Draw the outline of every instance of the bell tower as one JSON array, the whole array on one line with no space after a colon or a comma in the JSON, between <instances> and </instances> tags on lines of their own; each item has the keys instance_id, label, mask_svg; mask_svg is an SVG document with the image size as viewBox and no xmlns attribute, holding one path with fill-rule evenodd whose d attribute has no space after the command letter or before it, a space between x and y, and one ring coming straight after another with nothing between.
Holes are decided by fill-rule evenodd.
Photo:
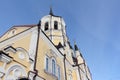
<instances>
[{"instance_id":1,"label":"bell tower","mask_svg":"<svg viewBox=\"0 0 120 80\"><path fill-rule=\"evenodd\" d=\"M44 32L55 45L58 45L60 43L63 45L65 45L65 42L67 42L67 39L65 27L66 25L62 17L61 16L57 16L53 14L52 8L50 8L50 10L49 15L44 16L41 20L41 28Z\"/></svg>"}]
</instances>

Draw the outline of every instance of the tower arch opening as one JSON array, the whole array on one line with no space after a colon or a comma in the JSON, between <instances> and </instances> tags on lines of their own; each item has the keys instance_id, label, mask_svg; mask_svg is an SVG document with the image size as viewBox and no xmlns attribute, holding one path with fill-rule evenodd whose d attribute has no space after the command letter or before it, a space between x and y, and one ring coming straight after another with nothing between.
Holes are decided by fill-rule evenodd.
<instances>
[{"instance_id":1,"label":"tower arch opening","mask_svg":"<svg viewBox=\"0 0 120 80\"><path fill-rule=\"evenodd\" d=\"M48 30L49 28L49 23L47 21L44 26L44 31Z\"/></svg>"},{"instance_id":2,"label":"tower arch opening","mask_svg":"<svg viewBox=\"0 0 120 80\"><path fill-rule=\"evenodd\" d=\"M54 29L57 30L58 30L58 21L54 21Z\"/></svg>"}]
</instances>

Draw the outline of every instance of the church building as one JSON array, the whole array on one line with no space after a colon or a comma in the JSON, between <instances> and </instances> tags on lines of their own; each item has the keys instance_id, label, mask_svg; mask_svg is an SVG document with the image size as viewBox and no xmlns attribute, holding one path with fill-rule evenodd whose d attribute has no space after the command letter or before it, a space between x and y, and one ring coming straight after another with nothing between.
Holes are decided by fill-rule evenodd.
<instances>
[{"instance_id":1,"label":"church building","mask_svg":"<svg viewBox=\"0 0 120 80\"><path fill-rule=\"evenodd\" d=\"M92 80L91 74L88 66L80 51L77 46L76 42L73 47L72 47L68 38L66 34L66 25L64 20L61 16L57 16L53 14L52 9L50 9L50 11L48 15L42 17L38 24L30 25L20 25L11 27L9 30L0 37L0 80Z\"/></svg>"}]
</instances>

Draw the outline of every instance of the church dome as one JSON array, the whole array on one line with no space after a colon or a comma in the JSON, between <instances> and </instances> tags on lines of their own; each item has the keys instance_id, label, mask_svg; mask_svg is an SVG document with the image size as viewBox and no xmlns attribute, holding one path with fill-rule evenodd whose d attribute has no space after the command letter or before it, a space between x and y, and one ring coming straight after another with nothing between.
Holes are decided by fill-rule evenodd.
<instances>
[{"instance_id":1,"label":"church dome","mask_svg":"<svg viewBox=\"0 0 120 80\"><path fill-rule=\"evenodd\" d=\"M49 14L41 18L41 28L49 38L49 40L50 38L52 42L56 45L58 45L60 41L61 42L63 46L64 42L64 41L66 37L66 30L65 26L66 26L65 22L61 16L57 16L53 14L52 10L51 8Z\"/></svg>"},{"instance_id":2,"label":"church dome","mask_svg":"<svg viewBox=\"0 0 120 80\"><path fill-rule=\"evenodd\" d=\"M41 28L43 31L52 30L50 29L60 30L62 28L65 30L65 26L66 26L64 19L60 16L57 16L53 14L52 9L50 9L49 15L43 16L41 19ZM63 32L67 33L65 31Z\"/></svg>"}]
</instances>

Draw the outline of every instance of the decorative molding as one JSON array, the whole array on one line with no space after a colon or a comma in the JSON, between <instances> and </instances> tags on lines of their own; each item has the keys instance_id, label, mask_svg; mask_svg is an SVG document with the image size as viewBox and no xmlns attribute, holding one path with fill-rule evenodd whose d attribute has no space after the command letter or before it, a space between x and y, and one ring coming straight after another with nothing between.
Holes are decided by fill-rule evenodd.
<instances>
[{"instance_id":1,"label":"decorative molding","mask_svg":"<svg viewBox=\"0 0 120 80\"><path fill-rule=\"evenodd\" d=\"M28 75L29 79L32 80L33 80L33 79L36 74L37 73L33 72L30 71Z\"/></svg>"},{"instance_id":2,"label":"decorative molding","mask_svg":"<svg viewBox=\"0 0 120 80\"><path fill-rule=\"evenodd\" d=\"M5 69L4 71L3 67L0 67L0 78L2 78L5 74Z\"/></svg>"},{"instance_id":3,"label":"decorative molding","mask_svg":"<svg viewBox=\"0 0 120 80\"><path fill-rule=\"evenodd\" d=\"M59 56L55 53L57 52L55 52L51 49L48 51L50 51L50 55L51 53L54 57L58 57Z\"/></svg>"},{"instance_id":4,"label":"decorative molding","mask_svg":"<svg viewBox=\"0 0 120 80\"><path fill-rule=\"evenodd\" d=\"M0 61L2 61L6 63L8 63L12 61L12 58L8 56L8 55L1 51L0 54Z\"/></svg>"},{"instance_id":5,"label":"decorative molding","mask_svg":"<svg viewBox=\"0 0 120 80\"><path fill-rule=\"evenodd\" d=\"M31 40L30 41L29 52L29 56L32 61L30 68L31 71L34 71L34 68L35 64L34 66L35 61L35 57L36 51L35 52L37 44L38 32L38 28L36 27L32 32Z\"/></svg>"},{"instance_id":6,"label":"decorative molding","mask_svg":"<svg viewBox=\"0 0 120 80\"><path fill-rule=\"evenodd\" d=\"M27 62L30 62L29 52L28 54L27 50L25 50L25 49L21 47L17 47L16 50L18 53L18 57L21 59L26 59Z\"/></svg>"},{"instance_id":7,"label":"decorative molding","mask_svg":"<svg viewBox=\"0 0 120 80\"><path fill-rule=\"evenodd\" d=\"M20 52L19 53L19 58L21 59L25 59L26 57L24 53Z\"/></svg>"},{"instance_id":8,"label":"decorative molding","mask_svg":"<svg viewBox=\"0 0 120 80\"><path fill-rule=\"evenodd\" d=\"M34 60L35 56L35 52L37 43L37 35L38 37L37 33L38 35L37 29L36 29L32 31L31 41L30 42L29 51L29 55L32 60Z\"/></svg>"},{"instance_id":9,"label":"decorative molding","mask_svg":"<svg viewBox=\"0 0 120 80\"><path fill-rule=\"evenodd\" d=\"M62 59L63 59L62 53L58 50L49 38L45 35L43 31L40 31L40 38L42 38L48 45L56 54L58 56Z\"/></svg>"},{"instance_id":10,"label":"decorative molding","mask_svg":"<svg viewBox=\"0 0 120 80\"><path fill-rule=\"evenodd\" d=\"M9 46L5 48L4 49L5 52L10 52L8 51L15 53L16 53L16 49L14 48L15 47Z\"/></svg>"},{"instance_id":11,"label":"decorative molding","mask_svg":"<svg viewBox=\"0 0 120 80\"><path fill-rule=\"evenodd\" d=\"M54 77L54 78L58 79L57 75L54 74L45 70L44 71L45 73L49 75Z\"/></svg>"},{"instance_id":12,"label":"decorative molding","mask_svg":"<svg viewBox=\"0 0 120 80\"><path fill-rule=\"evenodd\" d=\"M13 42L18 40L22 38L30 33L38 27L33 27L31 28L30 28L24 31L13 36L4 40L0 42L0 49L9 44L13 43Z\"/></svg>"},{"instance_id":13,"label":"decorative molding","mask_svg":"<svg viewBox=\"0 0 120 80\"><path fill-rule=\"evenodd\" d=\"M8 68L6 71L5 78L5 80L8 80L8 78L15 79L19 78L20 77L26 77L27 75L26 71L24 67L18 64L13 64L15 65L12 65L9 67ZM12 75L9 73L13 72L13 75ZM15 73L17 70L17 74Z\"/></svg>"},{"instance_id":14,"label":"decorative molding","mask_svg":"<svg viewBox=\"0 0 120 80\"><path fill-rule=\"evenodd\" d=\"M39 80L45 80L45 79L39 76L35 76L37 77L34 79Z\"/></svg>"}]
</instances>

